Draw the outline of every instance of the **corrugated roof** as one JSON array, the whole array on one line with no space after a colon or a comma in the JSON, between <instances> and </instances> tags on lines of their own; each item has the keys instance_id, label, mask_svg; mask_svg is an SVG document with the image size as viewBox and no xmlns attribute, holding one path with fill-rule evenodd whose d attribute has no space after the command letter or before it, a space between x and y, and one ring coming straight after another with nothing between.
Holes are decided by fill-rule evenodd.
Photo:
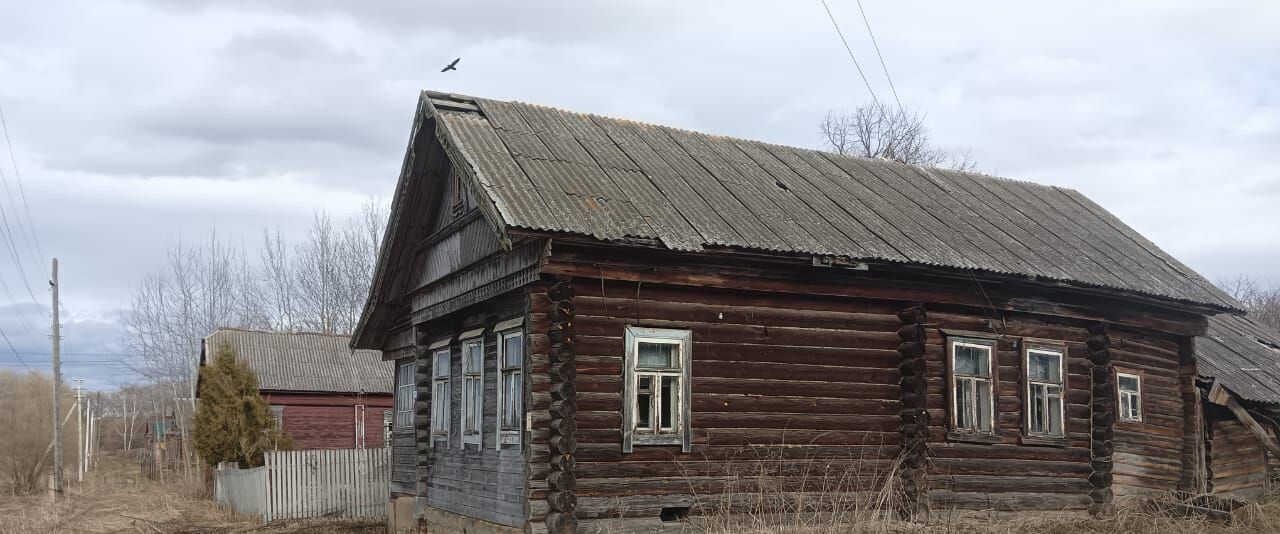
<instances>
[{"instance_id":1,"label":"corrugated roof","mask_svg":"<svg viewBox=\"0 0 1280 534\"><path fill-rule=\"evenodd\" d=\"M1280 333L1248 317L1223 315L1210 318L1207 335L1196 340L1197 372L1202 377L1212 379L1242 399L1253 401L1280 404Z\"/></svg>"},{"instance_id":2,"label":"corrugated roof","mask_svg":"<svg viewBox=\"0 0 1280 534\"><path fill-rule=\"evenodd\" d=\"M490 198L506 226L535 230L573 233L609 241L630 238L656 239L673 250L695 251L710 247L729 247L779 253L826 255L1029 276L1096 287L1116 289L1236 311L1239 303L1075 190L954 171L859 158L698 133L526 104L427 92L437 120L438 136L466 158L463 164ZM459 101L476 106L468 106L444 105Z\"/></svg>"},{"instance_id":3,"label":"corrugated roof","mask_svg":"<svg viewBox=\"0 0 1280 534\"><path fill-rule=\"evenodd\" d=\"M350 336L316 333L290 333L220 328L204 340L207 357L212 357L216 346L225 342L257 374L260 390L350 393L392 393L393 371L394 362L382 361L380 350L353 350L349 348ZM206 356L202 355L202 364Z\"/></svg>"}]
</instances>

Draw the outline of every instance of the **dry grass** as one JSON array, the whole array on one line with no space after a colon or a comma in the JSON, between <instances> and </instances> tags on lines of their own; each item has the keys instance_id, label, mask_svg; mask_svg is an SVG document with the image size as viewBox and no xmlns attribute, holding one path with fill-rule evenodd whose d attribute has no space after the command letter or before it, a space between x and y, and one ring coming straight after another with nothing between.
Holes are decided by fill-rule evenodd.
<instances>
[{"instance_id":1,"label":"dry grass","mask_svg":"<svg viewBox=\"0 0 1280 534\"><path fill-rule=\"evenodd\" d=\"M65 498L54 506L45 495L0 498L0 534L37 533L96 533L183 534L260 533L266 534L321 533L380 533L386 531L382 520L322 520L275 522L263 525L218 507L207 497L205 488L201 484L177 481L161 483L145 479L139 475L136 461L119 455L105 456L97 469L83 484L74 484L67 489Z\"/></svg>"}]
</instances>

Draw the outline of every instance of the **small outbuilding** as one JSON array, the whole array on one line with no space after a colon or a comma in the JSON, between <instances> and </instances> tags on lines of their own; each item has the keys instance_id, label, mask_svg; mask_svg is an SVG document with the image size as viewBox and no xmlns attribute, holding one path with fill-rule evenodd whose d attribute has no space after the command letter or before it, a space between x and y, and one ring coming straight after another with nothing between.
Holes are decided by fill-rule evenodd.
<instances>
[{"instance_id":1,"label":"small outbuilding","mask_svg":"<svg viewBox=\"0 0 1280 534\"><path fill-rule=\"evenodd\" d=\"M1250 499L1255 498L1274 488L1277 473L1272 471L1280 462L1280 333L1246 316L1217 316L1210 319L1207 334L1196 341L1197 368L1202 409L1201 474L1199 491Z\"/></svg>"},{"instance_id":2,"label":"small outbuilding","mask_svg":"<svg viewBox=\"0 0 1280 534\"><path fill-rule=\"evenodd\" d=\"M1071 189L748 141L513 102L424 91L418 106L371 292L352 344L397 362L392 487L395 512L414 510L433 532L646 530L693 515L757 513L762 502L783 507L890 506L902 515L919 517L950 508L1111 512L1119 498L1201 488L1207 465L1224 477L1220 456L1206 455L1205 420L1218 416L1201 403L1207 376L1239 395L1222 368L1197 373L1197 339L1208 335L1211 316L1243 313L1238 302L1082 194Z\"/></svg>"},{"instance_id":3,"label":"small outbuilding","mask_svg":"<svg viewBox=\"0 0 1280 534\"><path fill-rule=\"evenodd\" d=\"M217 346L225 344L256 374L261 395L270 406L282 429L291 436L299 449L338 449L383 447L392 417L392 364L382 360L380 350L351 350L349 336L319 333L261 331L232 328L219 328L203 340L200 362L201 367L214 355Z\"/></svg>"}]
</instances>

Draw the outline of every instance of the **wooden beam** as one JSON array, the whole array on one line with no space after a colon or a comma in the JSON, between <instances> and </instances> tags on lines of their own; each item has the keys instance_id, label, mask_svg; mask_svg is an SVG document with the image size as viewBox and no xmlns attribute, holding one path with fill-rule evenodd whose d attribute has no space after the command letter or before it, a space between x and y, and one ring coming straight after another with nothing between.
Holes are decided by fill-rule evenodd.
<instances>
[{"instance_id":1,"label":"wooden beam","mask_svg":"<svg viewBox=\"0 0 1280 534\"><path fill-rule=\"evenodd\" d=\"M1270 454L1280 456L1280 446L1252 416L1246 409L1237 402L1234 396L1219 384L1215 382L1209 393L1209 401L1225 407L1232 412L1241 423L1254 434Z\"/></svg>"}]
</instances>

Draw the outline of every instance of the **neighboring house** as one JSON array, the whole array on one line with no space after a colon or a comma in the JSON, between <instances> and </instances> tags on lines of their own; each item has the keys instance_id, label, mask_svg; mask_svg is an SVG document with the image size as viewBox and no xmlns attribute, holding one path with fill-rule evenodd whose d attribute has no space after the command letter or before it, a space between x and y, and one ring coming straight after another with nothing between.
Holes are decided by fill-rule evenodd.
<instances>
[{"instance_id":1,"label":"neighboring house","mask_svg":"<svg viewBox=\"0 0 1280 534\"><path fill-rule=\"evenodd\" d=\"M231 328L220 328L203 340L200 366L213 357L219 344L227 344L257 375L260 392L273 411L283 430L292 437L298 449L337 449L382 447L392 415L391 363L382 361L380 352L375 350L353 350L349 348L349 336L329 334L257 331Z\"/></svg>"},{"instance_id":2,"label":"neighboring house","mask_svg":"<svg viewBox=\"0 0 1280 534\"><path fill-rule=\"evenodd\" d=\"M1200 377L1203 403L1204 439L1200 453L1203 485L1198 490L1247 498L1255 498L1274 488L1273 471L1280 461L1280 428L1277 424L1280 419L1280 333L1247 317L1219 316L1210 319L1207 335L1196 340L1197 372Z\"/></svg>"},{"instance_id":3,"label":"neighboring house","mask_svg":"<svg viewBox=\"0 0 1280 534\"><path fill-rule=\"evenodd\" d=\"M692 513L752 511L761 499L830 493L858 494L892 481L901 514L919 516L947 508L1112 511L1117 497L1203 486L1199 452L1203 446L1194 350L1212 315L1241 312L1240 304L1075 190L974 174L848 157L515 103L428 92L421 96L371 292L352 346L380 350L397 364L397 425L393 435L393 517L417 500L418 515L436 531L570 532L596 526L638 530Z\"/></svg>"}]
</instances>

